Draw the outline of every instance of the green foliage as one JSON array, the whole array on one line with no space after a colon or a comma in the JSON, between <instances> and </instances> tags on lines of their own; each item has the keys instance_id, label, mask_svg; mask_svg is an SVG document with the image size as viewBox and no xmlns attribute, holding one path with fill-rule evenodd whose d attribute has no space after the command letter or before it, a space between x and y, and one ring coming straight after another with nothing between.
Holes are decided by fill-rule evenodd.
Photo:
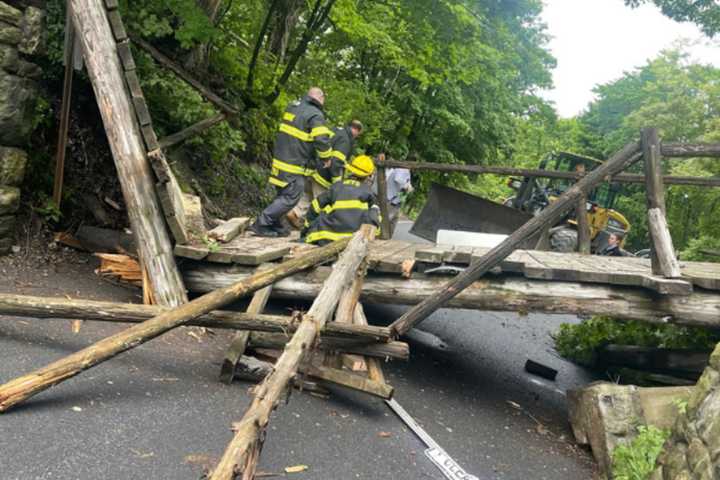
<instances>
[{"instance_id":1,"label":"green foliage","mask_svg":"<svg viewBox=\"0 0 720 480\"><path fill-rule=\"evenodd\" d=\"M639 321L627 321L606 317L597 316L577 324L561 324L559 331L553 336L556 350L564 357L581 364L589 366L593 364L596 350L607 344L634 345L647 347L686 349L704 349L711 350L720 339L720 333L702 328L671 325L669 324L657 325Z\"/></svg>"},{"instance_id":2,"label":"green foliage","mask_svg":"<svg viewBox=\"0 0 720 480\"><path fill-rule=\"evenodd\" d=\"M47 197L45 194L41 194L37 205L32 208L37 213L46 221L51 221L54 223L58 223L60 221L62 214L59 208L52 198Z\"/></svg>"},{"instance_id":3,"label":"green foliage","mask_svg":"<svg viewBox=\"0 0 720 480\"><path fill-rule=\"evenodd\" d=\"M655 461L661 452L664 443L670 435L670 431L651 426L639 426L637 435L630 443L618 445L612 452L613 470L613 477L617 480L648 480L655 467Z\"/></svg>"},{"instance_id":4,"label":"green foliage","mask_svg":"<svg viewBox=\"0 0 720 480\"><path fill-rule=\"evenodd\" d=\"M693 22L699 25L707 35L712 36L720 32L720 6L716 1L710 0L625 0L625 4L635 7L643 3L653 3L660 8L665 15L680 22Z\"/></svg>"}]
</instances>

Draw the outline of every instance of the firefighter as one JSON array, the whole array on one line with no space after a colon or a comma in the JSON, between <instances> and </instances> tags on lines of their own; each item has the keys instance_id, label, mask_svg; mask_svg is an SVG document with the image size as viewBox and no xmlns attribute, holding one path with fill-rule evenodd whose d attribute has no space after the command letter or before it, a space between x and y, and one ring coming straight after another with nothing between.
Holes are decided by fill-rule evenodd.
<instances>
[{"instance_id":1,"label":"firefighter","mask_svg":"<svg viewBox=\"0 0 720 480\"><path fill-rule=\"evenodd\" d=\"M250 228L255 235L269 237L287 236L290 232L281 222L283 218L300 200L305 188L305 178L314 166L316 156L325 165L330 165L332 151L330 143L332 132L326 125L322 108L326 97L321 88L313 87L302 100L290 104L284 113L273 148L273 159L269 183L275 186L277 190L276 198L263 211Z\"/></svg>"},{"instance_id":2,"label":"firefighter","mask_svg":"<svg viewBox=\"0 0 720 480\"><path fill-rule=\"evenodd\" d=\"M322 165L308 173L311 178L306 184L305 194L298 204L287 214L288 221L298 230L302 225L312 200L327 190L333 183L342 180L346 162L351 156L354 146L355 139L362 133L363 125L359 120L354 120L344 127L334 127L331 139L331 163L329 167Z\"/></svg>"},{"instance_id":3,"label":"firefighter","mask_svg":"<svg viewBox=\"0 0 720 480\"><path fill-rule=\"evenodd\" d=\"M322 194L312 202L306 221L306 227L302 233L306 243L321 245L352 235L364 224L372 224L379 227L379 211L368 181L375 169L372 159L366 155L361 155L354 158L351 162L346 164L344 179L331 185L330 189Z\"/></svg>"}]
</instances>

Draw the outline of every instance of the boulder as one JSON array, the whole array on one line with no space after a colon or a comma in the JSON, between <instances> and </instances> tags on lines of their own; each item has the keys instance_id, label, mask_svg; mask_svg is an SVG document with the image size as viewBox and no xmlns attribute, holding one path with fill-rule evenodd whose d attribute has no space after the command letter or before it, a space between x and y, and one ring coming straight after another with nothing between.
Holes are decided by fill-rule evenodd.
<instances>
[{"instance_id":1,"label":"boulder","mask_svg":"<svg viewBox=\"0 0 720 480\"><path fill-rule=\"evenodd\" d=\"M46 31L44 27L45 12L42 10L32 6L28 6L25 10L25 12L20 23L20 27L22 31L22 38L18 46L19 51L27 55L36 55L43 54L45 50L45 39Z\"/></svg>"},{"instance_id":2,"label":"boulder","mask_svg":"<svg viewBox=\"0 0 720 480\"><path fill-rule=\"evenodd\" d=\"M0 186L0 216L3 216L13 214L18 210L20 198L20 191L17 187Z\"/></svg>"},{"instance_id":3,"label":"boulder","mask_svg":"<svg viewBox=\"0 0 720 480\"><path fill-rule=\"evenodd\" d=\"M0 145L23 146L28 142L32 129L32 118L35 106L35 99L38 90L35 81L0 70Z\"/></svg>"},{"instance_id":4,"label":"boulder","mask_svg":"<svg viewBox=\"0 0 720 480\"><path fill-rule=\"evenodd\" d=\"M651 388L641 388L630 385L626 386L605 382L596 382L584 388L567 392L568 409L573 432L578 443L590 445L594 456L598 463L602 474L612 479L612 451L619 445L632 441L638 433L637 427L641 425L652 425L659 428L667 428L673 424L678 416L678 400L687 400L692 389L687 387Z\"/></svg>"},{"instance_id":5,"label":"boulder","mask_svg":"<svg viewBox=\"0 0 720 480\"><path fill-rule=\"evenodd\" d=\"M27 153L19 148L9 147L0 147L0 185L19 186L23 179L27 162Z\"/></svg>"},{"instance_id":6,"label":"boulder","mask_svg":"<svg viewBox=\"0 0 720 480\"><path fill-rule=\"evenodd\" d=\"M23 18L23 13L19 10L12 6L4 2L0 1L0 20L15 26L19 26Z\"/></svg>"},{"instance_id":7,"label":"boulder","mask_svg":"<svg viewBox=\"0 0 720 480\"><path fill-rule=\"evenodd\" d=\"M0 44L0 67L4 69L9 72L15 73L19 62L19 57L17 48L11 45Z\"/></svg>"},{"instance_id":8,"label":"boulder","mask_svg":"<svg viewBox=\"0 0 720 480\"><path fill-rule=\"evenodd\" d=\"M0 21L0 43L12 45L17 45L21 42L22 38L22 30L18 27L2 21Z\"/></svg>"}]
</instances>

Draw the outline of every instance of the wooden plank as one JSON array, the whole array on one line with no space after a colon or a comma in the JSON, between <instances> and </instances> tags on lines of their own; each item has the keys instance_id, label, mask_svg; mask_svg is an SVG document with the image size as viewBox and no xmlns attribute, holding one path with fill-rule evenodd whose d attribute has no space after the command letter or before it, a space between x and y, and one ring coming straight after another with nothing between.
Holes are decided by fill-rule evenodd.
<instances>
[{"instance_id":1,"label":"wooden plank","mask_svg":"<svg viewBox=\"0 0 720 480\"><path fill-rule=\"evenodd\" d=\"M147 269L157 301L165 306L177 306L187 301L187 295L176 265L169 236L163 225L163 219L154 189L154 182L139 129L135 120L129 96L125 87L124 74L103 5L101 0L70 0L69 4L77 35L83 46L88 74L95 93L120 181L132 231L136 237L139 255Z\"/></svg>"},{"instance_id":2,"label":"wooden plank","mask_svg":"<svg viewBox=\"0 0 720 480\"><path fill-rule=\"evenodd\" d=\"M247 347L251 332L247 330L236 332L226 353L221 366L221 370L219 378L221 382L228 384L232 382L237 364L241 359ZM268 286L255 292L249 305L246 310L246 314L253 315L260 314L265 308L270 297L272 289L272 285ZM268 270L270 265L263 265L257 268L258 273L264 270Z\"/></svg>"},{"instance_id":3,"label":"wooden plank","mask_svg":"<svg viewBox=\"0 0 720 480\"><path fill-rule=\"evenodd\" d=\"M148 152L147 157L157 178L159 183L165 183L170 181L173 175L166 158L162 150L156 149Z\"/></svg>"},{"instance_id":4,"label":"wooden plank","mask_svg":"<svg viewBox=\"0 0 720 480\"><path fill-rule=\"evenodd\" d=\"M157 137L152 124L141 126L141 131L146 148L148 152L157 150L160 148Z\"/></svg>"},{"instance_id":5,"label":"wooden plank","mask_svg":"<svg viewBox=\"0 0 720 480\"><path fill-rule=\"evenodd\" d=\"M220 246L219 250L210 254L206 261L224 263L234 263L242 265L257 266L263 263L280 259L289 253L293 247L292 243L284 239L271 239L259 237L246 237L237 237L227 244Z\"/></svg>"},{"instance_id":6,"label":"wooden plank","mask_svg":"<svg viewBox=\"0 0 720 480\"><path fill-rule=\"evenodd\" d=\"M661 148L661 154L666 157L683 158L706 157L720 158L720 143L710 144L709 143L699 144L669 143L662 143ZM668 183L667 178L665 183Z\"/></svg>"},{"instance_id":7,"label":"wooden plank","mask_svg":"<svg viewBox=\"0 0 720 480\"><path fill-rule=\"evenodd\" d=\"M647 209L658 208L665 214L666 209L665 205L664 188L662 177L662 170L660 144L657 129L653 128L644 128L641 132L641 146L643 153L643 160L645 179ZM657 249L654 243L656 239L651 236L651 258L652 272L656 275L663 275L657 255Z\"/></svg>"},{"instance_id":8,"label":"wooden plank","mask_svg":"<svg viewBox=\"0 0 720 480\"><path fill-rule=\"evenodd\" d=\"M583 194L578 201L576 207L575 215L577 223L578 241L578 252L585 255L589 255L591 250L591 230L588 219L587 210L587 197Z\"/></svg>"},{"instance_id":9,"label":"wooden plank","mask_svg":"<svg viewBox=\"0 0 720 480\"><path fill-rule=\"evenodd\" d=\"M115 10L119 8L119 4L118 0L105 0L105 5L108 11L109 10Z\"/></svg>"},{"instance_id":10,"label":"wooden plank","mask_svg":"<svg viewBox=\"0 0 720 480\"><path fill-rule=\"evenodd\" d=\"M125 40L117 43L117 49L123 68L126 72L136 70L136 65L132 53L129 40Z\"/></svg>"},{"instance_id":11,"label":"wooden plank","mask_svg":"<svg viewBox=\"0 0 720 480\"><path fill-rule=\"evenodd\" d=\"M374 263L372 269L379 272L402 274L407 267L407 261L414 261L416 245L409 243L405 243L401 245L397 244L397 250L393 248L388 254L379 256Z\"/></svg>"},{"instance_id":12,"label":"wooden plank","mask_svg":"<svg viewBox=\"0 0 720 480\"><path fill-rule=\"evenodd\" d=\"M118 10L111 10L107 12L107 16L111 27L112 33L116 41L119 42L127 39L128 37L120 14Z\"/></svg>"},{"instance_id":13,"label":"wooden plank","mask_svg":"<svg viewBox=\"0 0 720 480\"><path fill-rule=\"evenodd\" d=\"M208 237L223 243L228 243L244 231L250 222L250 217L235 217L214 228L207 233Z\"/></svg>"},{"instance_id":14,"label":"wooden plank","mask_svg":"<svg viewBox=\"0 0 720 480\"><path fill-rule=\"evenodd\" d=\"M57 140L55 170L53 190L53 201L58 210L61 206L64 175L64 168L66 155L72 90L73 74L73 65L72 58L75 42L75 35L73 23L68 10L66 17L66 22L65 26L66 30L64 48L64 60L65 64L64 71L63 89L60 114L60 120Z\"/></svg>"},{"instance_id":15,"label":"wooden plank","mask_svg":"<svg viewBox=\"0 0 720 480\"><path fill-rule=\"evenodd\" d=\"M366 360L368 371L368 378L373 381L383 384L386 383L385 377L381 367L381 362L378 358L367 357ZM367 326L368 324L364 309L361 303L358 303L354 312L353 324L361 326Z\"/></svg>"},{"instance_id":16,"label":"wooden plank","mask_svg":"<svg viewBox=\"0 0 720 480\"><path fill-rule=\"evenodd\" d=\"M137 119L140 125L143 126L151 124L151 118L149 110L144 97L133 97L132 99Z\"/></svg>"},{"instance_id":17,"label":"wooden plank","mask_svg":"<svg viewBox=\"0 0 720 480\"><path fill-rule=\"evenodd\" d=\"M224 113L220 113L196 123L176 133L164 137L159 141L160 145L163 149L166 149L183 142L188 139L201 134L210 128L224 121L228 116Z\"/></svg>"},{"instance_id":18,"label":"wooden plank","mask_svg":"<svg viewBox=\"0 0 720 480\"><path fill-rule=\"evenodd\" d=\"M415 251L415 259L416 261L434 264L442 264L444 258L449 248L452 247L441 245L430 245L428 246L418 246Z\"/></svg>"},{"instance_id":19,"label":"wooden plank","mask_svg":"<svg viewBox=\"0 0 720 480\"><path fill-rule=\"evenodd\" d=\"M176 244L174 248L174 254L179 257L187 258L195 260L201 260L208 256L209 252L210 254L208 247L204 246L196 246L188 245Z\"/></svg>"}]
</instances>

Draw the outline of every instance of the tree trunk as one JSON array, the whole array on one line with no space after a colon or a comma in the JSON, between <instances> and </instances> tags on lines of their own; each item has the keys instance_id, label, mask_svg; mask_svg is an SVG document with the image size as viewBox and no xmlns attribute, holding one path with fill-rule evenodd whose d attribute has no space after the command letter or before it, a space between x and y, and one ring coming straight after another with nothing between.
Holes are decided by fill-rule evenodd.
<instances>
[{"instance_id":1,"label":"tree trunk","mask_svg":"<svg viewBox=\"0 0 720 480\"><path fill-rule=\"evenodd\" d=\"M325 324L334 312L341 294L349 285L354 275L368 253L368 246L374 230L371 225L364 225L359 232L354 235L347 249L335 264L332 272L307 314L303 315L300 325L277 362L273 371L254 391L254 400L242 419L237 425L236 432L218 465L209 477L212 480L233 480L237 471L243 471L243 478L253 478L261 446L260 438L269 422L270 414L275 408L297 372L299 366L312 347L317 337L317 333Z\"/></svg>"},{"instance_id":2,"label":"tree trunk","mask_svg":"<svg viewBox=\"0 0 720 480\"><path fill-rule=\"evenodd\" d=\"M348 239L344 239L323 247L311 250L291 260L228 287L207 294L192 301L104 339L76 353L61 359L31 373L6 383L0 387L0 412L4 412L15 405L38 393L74 376L125 351L140 345L203 314L223 306L245 295L272 284L280 279L333 257L347 246Z\"/></svg>"},{"instance_id":3,"label":"tree trunk","mask_svg":"<svg viewBox=\"0 0 720 480\"><path fill-rule=\"evenodd\" d=\"M83 46L88 73L92 83L119 177L131 225L139 250L139 256L148 273L157 302L162 305L177 306L188 301L182 280L176 266L171 243L155 191L153 175L146 157L143 141L139 130L130 98L125 86L123 71L112 32L102 0L71 0L70 4L75 30Z\"/></svg>"},{"instance_id":4,"label":"tree trunk","mask_svg":"<svg viewBox=\"0 0 720 480\"><path fill-rule=\"evenodd\" d=\"M653 292L635 287L616 286L560 281L556 282L526 279L509 275L498 278L490 277L476 282L448 302L444 307L480 310L611 316L624 319L635 319L652 323L720 327L720 295L697 289L687 296L665 295L659 296ZM364 282L361 300L364 304L382 304L415 305L436 293L452 277L415 274L409 279L371 273ZM191 291L204 292L227 285L249 275L251 271L234 267L232 272L217 266L200 264L187 267L184 272L186 281ZM314 271L296 275L275 283L272 296L279 298L312 300L318 293L324 280L329 274L328 267L320 267Z\"/></svg>"}]
</instances>

